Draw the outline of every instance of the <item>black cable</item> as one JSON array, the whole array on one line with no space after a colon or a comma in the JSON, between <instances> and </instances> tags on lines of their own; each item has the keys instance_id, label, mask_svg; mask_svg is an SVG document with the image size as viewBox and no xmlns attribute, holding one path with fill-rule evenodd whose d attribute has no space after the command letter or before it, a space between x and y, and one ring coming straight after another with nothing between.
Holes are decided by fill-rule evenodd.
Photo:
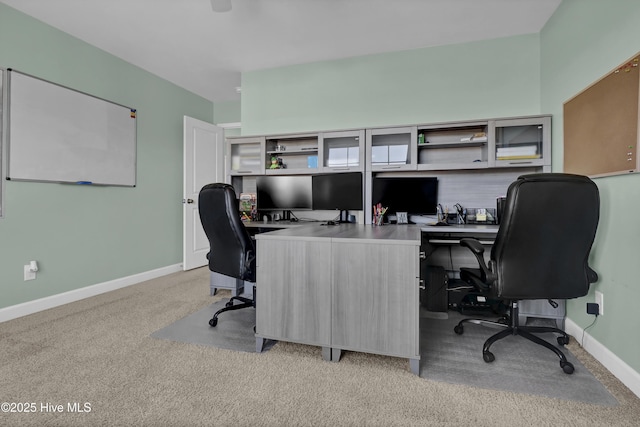
<instances>
[{"instance_id":1,"label":"black cable","mask_svg":"<svg viewBox=\"0 0 640 427\"><path fill-rule=\"evenodd\" d=\"M596 322L598 318L598 314L596 314L594 320L590 325L583 329L581 340L581 346L584 347L583 343L584 339L584 335L586 330L593 326Z\"/></svg>"},{"instance_id":2,"label":"black cable","mask_svg":"<svg viewBox=\"0 0 640 427\"><path fill-rule=\"evenodd\" d=\"M454 271L454 267L452 255L452 245L450 245L449 248L449 253L450 263L451 271Z\"/></svg>"}]
</instances>

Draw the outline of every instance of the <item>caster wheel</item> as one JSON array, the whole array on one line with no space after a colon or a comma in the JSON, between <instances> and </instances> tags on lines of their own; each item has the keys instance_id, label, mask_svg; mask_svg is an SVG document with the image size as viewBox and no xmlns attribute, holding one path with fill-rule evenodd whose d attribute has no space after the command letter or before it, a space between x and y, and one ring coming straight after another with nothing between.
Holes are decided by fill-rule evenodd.
<instances>
[{"instance_id":1,"label":"caster wheel","mask_svg":"<svg viewBox=\"0 0 640 427\"><path fill-rule=\"evenodd\" d=\"M216 318L212 318L211 320L210 318L209 324L211 327L215 327L217 324L218 319Z\"/></svg>"},{"instance_id":2,"label":"caster wheel","mask_svg":"<svg viewBox=\"0 0 640 427\"><path fill-rule=\"evenodd\" d=\"M492 352L486 351L484 352L483 353L483 358L486 363L490 363L494 361L495 359L495 357Z\"/></svg>"},{"instance_id":3,"label":"caster wheel","mask_svg":"<svg viewBox=\"0 0 640 427\"><path fill-rule=\"evenodd\" d=\"M574 371L574 366L569 362L565 362L561 361L560 364L561 368L563 369L564 373L568 374L572 374Z\"/></svg>"},{"instance_id":4,"label":"caster wheel","mask_svg":"<svg viewBox=\"0 0 640 427\"><path fill-rule=\"evenodd\" d=\"M227 302L225 305L226 307L230 307L233 306L233 302L231 301Z\"/></svg>"},{"instance_id":5,"label":"caster wheel","mask_svg":"<svg viewBox=\"0 0 640 427\"><path fill-rule=\"evenodd\" d=\"M454 332L459 335L463 334L464 330L463 326L461 325L456 325L454 328Z\"/></svg>"},{"instance_id":6,"label":"caster wheel","mask_svg":"<svg viewBox=\"0 0 640 427\"><path fill-rule=\"evenodd\" d=\"M556 338L559 345L563 346L569 344L569 338L565 336L560 336Z\"/></svg>"}]
</instances>

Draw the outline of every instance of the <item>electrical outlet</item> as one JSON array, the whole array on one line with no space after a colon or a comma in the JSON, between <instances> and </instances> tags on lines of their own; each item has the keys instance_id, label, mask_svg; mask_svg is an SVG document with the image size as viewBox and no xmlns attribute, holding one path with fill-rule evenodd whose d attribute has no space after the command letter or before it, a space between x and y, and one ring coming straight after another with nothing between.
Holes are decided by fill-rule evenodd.
<instances>
[{"instance_id":1,"label":"electrical outlet","mask_svg":"<svg viewBox=\"0 0 640 427\"><path fill-rule=\"evenodd\" d=\"M599 308L599 314L602 315L604 314L603 295L603 293L598 291L595 291L595 303L598 304Z\"/></svg>"},{"instance_id":2,"label":"electrical outlet","mask_svg":"<svg viewBox=\"0 0 640 427\"><path fill-rule=\"evenodd\" d=\"M37 273L31 269L31 265L24 265L24 281L36 280L36 275Z\"/></svg>"}]
</instances>

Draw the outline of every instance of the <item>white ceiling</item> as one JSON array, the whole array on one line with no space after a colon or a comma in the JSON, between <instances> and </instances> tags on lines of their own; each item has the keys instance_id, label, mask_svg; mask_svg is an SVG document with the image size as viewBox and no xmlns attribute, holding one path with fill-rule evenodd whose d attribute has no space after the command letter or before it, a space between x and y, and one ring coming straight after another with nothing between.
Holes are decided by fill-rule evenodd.
<instances>
[{"instance_id":1,"label":"white ceiling","mask_svg":"<svg viewBox=\"0 0 640 427\"><path fill-rule=\"evenodd\" d=\"M241 85L241 72L295 64L488 39L539 32L562 0L232 0L233 7L230 12L214 13L209 0L0 0L4 3L214 102L239 99L235 88Z\"/></svg>"}]
</instances>

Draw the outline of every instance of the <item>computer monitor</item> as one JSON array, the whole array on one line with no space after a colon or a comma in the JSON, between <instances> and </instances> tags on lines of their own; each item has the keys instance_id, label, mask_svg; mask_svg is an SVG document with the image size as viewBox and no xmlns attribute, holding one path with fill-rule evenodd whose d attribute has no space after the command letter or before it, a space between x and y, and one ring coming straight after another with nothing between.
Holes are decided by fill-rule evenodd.
<instances>
[{"instance_id":1,"label":"computer monitor","mask_svg":"<svg viewBox=\"0 0 640 427\"><path fill-rule=\"evenodd\" d=\"M311 176L305 175L274 176L266 175L256 177L257 203L258 210L281 210L285 211L294 210L308 210L312 209L312 181Z\"/></svg>"},{"instance_id":2,"label":"computer monitor","mask_svg":"<svg viewBox=\"0 0 640 427\"><path fill-rule=\"evenodd\" d=\"M372 185L372 201L374 205L379 203L384 207L388 207L388 213L393 214L397 212L405 212L416 215L425 214L429 215L436 214L438 199L438 182L436 177L407 177L405 178L374 178Z\"/></svg>"},{"instance_id":3,"label":"computer monitor","mask_svg":"<svg viewBox=\"0 0 640 427\"><path fill-rule=\"evenodd\" d=\"M314 175L312 179L313 197L313 210L339 210L343 211L363 209L363 178L361 172L351 172L349 173L339 173L318 175Z\"/></svg>"}]
</instances>

